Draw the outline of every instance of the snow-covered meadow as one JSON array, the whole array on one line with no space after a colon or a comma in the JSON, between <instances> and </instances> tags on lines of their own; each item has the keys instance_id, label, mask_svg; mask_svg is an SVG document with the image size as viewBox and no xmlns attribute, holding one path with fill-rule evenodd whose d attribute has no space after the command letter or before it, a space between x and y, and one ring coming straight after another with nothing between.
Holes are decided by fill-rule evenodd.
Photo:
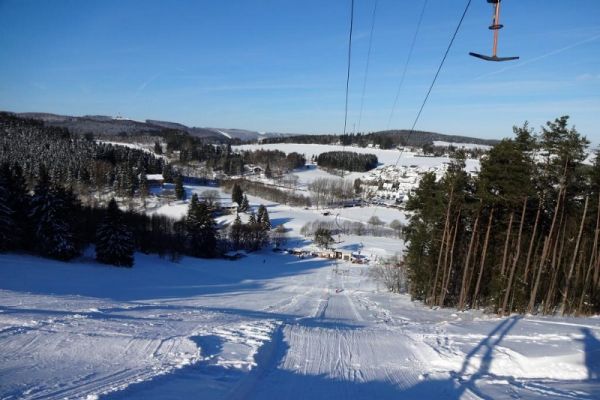
<instances>
[{"instance_id":1,"label":"snow-covered meadow","mask_svg":"<svg viewBox=\"0 0 600 400\"><path fill-rule=\"evenodd\" d=\"M364 154L376 154L380 165L375 171L364 173L354 172L345 174L343 178L351 180L358 178L363 178L374 172L386 166L394 166L400 168L413 166L415 171L424 172L432 170L441 170L451 159L447 157L425 157L411 151L401 151L397 149L390 149L366 148L350 146L309 144L303 144L286 143L282 144L252 144L233 146L237 150L255 150L259 149L270 150L280 150L287 154L294 152L305 155L306 159L310 160L315 157L324 152L335 151L349 151ZM301 187L304 187L316 179L324 177L336 177L312 164L308 164L306 168L297 170L292 173L298 176ZM466 162L466 170L470 172L479 172L479 160L469 159Z\"/></svg>"}]
</instances>

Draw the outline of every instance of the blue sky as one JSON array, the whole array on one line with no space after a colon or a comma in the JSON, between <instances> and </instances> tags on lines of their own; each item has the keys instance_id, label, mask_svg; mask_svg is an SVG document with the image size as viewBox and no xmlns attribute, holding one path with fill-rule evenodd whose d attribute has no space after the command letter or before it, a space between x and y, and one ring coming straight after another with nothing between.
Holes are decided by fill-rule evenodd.
<instances>
[{"instance_id":1,"label":"blue sky","mask_svg":"<svg viewBox=\"0 0 600 400\"><path fill-rule=\"evenodd\" d=\"M188 125L301 133L339 133L343 128L347 41L350 0L112 1L54 1L0 0L0 109L12 111L40 111L75 115L98 114L177 121ZM595 143L600 143L600 2L596 0L504 0L499 54L522 56L520 61L509 63L486 63L468 56L469 51L489 53L493 37L488 29L492 10L485 0L474 0L417 129L492 138L510 136L513 126L527 120L534 126L564 114ZM423 0L379 0L360 131L410 127L467 0L429 0L420 32L392 122L387 124ZM349 130L357 129L374 0L355 0L355 25L349 105Z\"/></svg>"}]
</instances>

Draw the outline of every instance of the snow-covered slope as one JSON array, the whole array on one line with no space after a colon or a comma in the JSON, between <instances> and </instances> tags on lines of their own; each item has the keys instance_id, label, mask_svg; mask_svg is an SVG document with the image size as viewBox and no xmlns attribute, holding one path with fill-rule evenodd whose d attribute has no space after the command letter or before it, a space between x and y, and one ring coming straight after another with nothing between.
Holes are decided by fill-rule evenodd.
<instances>
[{"instance_id":1,"label":"snow-covered slope","mask_svg":"<svg viewBox=\"0 0 600 400\"><path fill-rule=\"evenodd\" d=\"M261 252L237 261L183 259L178 265L151 255L136 254L136 265L132 270L97 265L89 256L74 263L64 263L23 255L0 255L0 399L119 398L123 399L188 398L200 396L205 399L447 399L538 398L591 399L600 397L600 359L600 319L592 318L487 317L478 312L455 313L451 310L431 310L402 296L379 291L363 266Z\"/></svg>"}]
</instances>

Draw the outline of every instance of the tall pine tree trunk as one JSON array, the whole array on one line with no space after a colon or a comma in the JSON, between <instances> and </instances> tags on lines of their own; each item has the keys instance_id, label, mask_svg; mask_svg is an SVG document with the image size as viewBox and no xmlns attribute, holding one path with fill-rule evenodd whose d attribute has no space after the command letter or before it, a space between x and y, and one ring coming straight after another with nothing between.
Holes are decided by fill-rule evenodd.
<instances>
[{"instance_id":1,"label":"tall pine tree trunk","mask_svg":"<svg viewBox=\"0 0 600 400\"><path fill-rule=\"evenodd\" d=\"M527 205L527 198L525 198L523 205L522 213L520 223L517 242L516 247L516 251L510 271L508 279L507 286L501 310L501 314L505 313L508 302L511 292L512 287L512 283L519 258L520 254L522 233L526 213Z\"/></svg>"},{"instance_id":2,"label":"tall pine tree trunk","mask_svg":"<svg viewBox=\"0 0 600 400\"><path fill-rule=\"evenodd\" d=\"M531 314L535 306L535 303L542 273L547 260L547 255L548 249L552 240L556 220L561 203L562 195L564 189L561 184L557 198L557 202L555 206L553 218L550 230L544 241L544 246L542 252L542 256L540 259L540 264L537 271L535 282L531 291L530 296L527 312Z\"/></svg>"},{"instance_id":3,"label":"tall pine tree trunk","mask_svg":"<svg viewBox=\"0 0 600 400\"><path fill-rule=\"evenodd\" d=\"M594 238L587 270L587 272L584 279L582 291L580 299L577 313L581 314L583 310L583 305L588 286L594 267L594 261L598 254L598 243L600 232L600 195L599 193L596 222ZM594 278L593 285L597 284L596 283L596 278Z\"/></svg>"},{"instance_id":4,"label":"tall pine tree trunk","mask_svg":"<svg viewBox=\"0 0 600 400\"><path fill-rule=\"evenodd\" d=\"M463 271L460 295L459 296L459 304L458 309L463 310L468 290L468 275L471 255L473 250L473 246L477 232L478 225L480 214L480 210L479 210L476 217L471 237L467 254Z\"/></svg>"},{"instance_id":5,"label":"tall pine tree trunk","mask_svg":"<svg viewBox=\"0 0 600 400\"><path fill-rule=\"evenodd\" d=\"M494 208L492 207L489 217L483 247L478 276L476 285L475 290L473 296L473 301L476 306L478 306L478 297L486 259L487 251L489 243L489 239L493 220Z\"/></svg>"},{"instance_id":6,"label":"tall pine tree trunk","mask_svg":"<svg viewBox=\"0 0 600 400\"><path fill-rule=\"evenodd\" d=\"M561 310L561 314L564 315L566 311L567 305L568 296L572 277L575 266L579 253L579 248L583 231L585 220L587 213L589 198L590 197L586 196L585 204L578 235L568 275L565 283L565 287L563 291Z\"/></svg>"},{"instance_id":7,"label":"tall pine tree trunk","mask_svg":"<svg viewBox=\"0 0 600 400\"><path fill-rule=\"evenodd\" d=\"M508 248L510 240L510 235L511 233L514 216L514 212L511 212L511 216L510 214L508 229L507 229L505 242L501 267L501 275L504 276L506 271L507 256L508 252Z\"/></svg>"},{"instance_id":8,"label":"tall pine tree trunk","mask_svg":"<svg viewBox=\"0 0 600 400\"><path fill-rule=\"evenodd\" d=\"M544 308L543 310L544 314L549 314L552 308L555 304L556 293L556 285L558 278L558 273L559 275L563 251L567 240L566 229L566 224L562 230L562 240L560 240L561 234L560 227L558 233L557 242L560 242L560 247L556 246L553 246L553 253L550 270L551 276L550 284L546 292L546 298L544 302ZM564 218L564 208L562 214L559 226L561 226Z\"/></svg>"},{"instance_id":9,"label":"tall pine tree trunk","mask_svg":"<svg viewBox=\"0 0 600 400\"><path fill-rule=\"evenodd\" d=\"M443 306L448 290L450 280L452 273L452 268L454 260L454 253L456 240L459 224L461 214L461 210L459 208L455 224L454 233L452 240L452 243L450 249L450 260L447 269L446 279L444 283L443 289L441 293L440 302L440 306Z\"/></svg>"},{"instance_id":10,"label":"tall pine tree trunk","mask_svg":"<svg viewBox=\"0 0 600 400\"><path fill-rule=\"evenodd\" d=\"M440 269L444 251L444 247L447 234L447 230L448 218L447 218L444 226L442 238L440 244L436 270L433 281L430 285L430 292L428 302L432 308L435 303L436 292Z\"/></svg>"},{"instance_id":11,"label":"tall pine tree trunk","mask_svg":"<svg viewBox=\"0 0 600 400\"><path fill-rule=\"evenodd\" d=\"M450 191L449 203L446 211L446 215L443 232L442 239L438 256L438 259L435 276L433 284L431 288L431 292L430 297L431 301L431 305L435 304L436 291L440 268L441 268L442 255L444 252L444 244L446 237L448 234L448 228L450 217L451 208L453 199L453 195L454 187L452 187Z\"/></svg>"},{"instance_id":12,"label":"tall pine tree trunk","mask_svg":"<svg viewBox=\"0 0 600 400\"><path fill-rule=\"evenodd\" d=\"M525 270L523 276L523 280L526 284L528 281L528 277L530 268L530 264L532 253L536 239L537 232L539 220L542 208L543 201L541 198L537 210L536 217L532 234L530 242L527 256L525 264Z\"/></svg>"},{"instance_id":13,"label":"tall pine tree trunk","mask_svg":"<svg viewBox=\"0 0 600 400\"><path fill-rule=\"evenodd\" d=\"M438 305L439 306L440 301L444 288L448 271L448 264L449 256L452 246L452 239L454 236L454 232L455 227L449 225L449 229L448 234L446 238L446 246L443 264L442 265L442 277L441 281L439 294L435 297Z\"/></svg>"}]
</instances>

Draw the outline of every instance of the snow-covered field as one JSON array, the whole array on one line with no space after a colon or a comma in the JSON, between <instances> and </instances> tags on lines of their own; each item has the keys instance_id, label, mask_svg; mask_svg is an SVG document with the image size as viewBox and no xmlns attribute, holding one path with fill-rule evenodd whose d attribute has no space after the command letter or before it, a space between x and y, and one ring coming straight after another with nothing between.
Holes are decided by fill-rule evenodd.
<instances>
[{"instance_id":1,"label":"snow-covered field","mask_svg":"<svg viewBox=\"0 0 600 400\"><path fill-rule=\"evenodd\" d=\"M448 162L450 159L446 157L425 157L419 156L415 153L407 151L401 152L396 149L391 150L372 148L366 148L336 145L303 144L286 143L282 144L255 144L234 146L233 149L244 150L254 150L258 149L275 150L279 150L287 153L296 152L300 154L304 154L308 161L313 156L317 156L323 152L336 151L348 151L365 154L375 154L378 158L380 165L389 165L408 166L415 165L426 168L438 166L444 162ZM478 160L467 160L466 170L471 171L476 171L480 168Z\"/></svg>"},{"instance_id":2,"label":"snow-covered field","mask_svg":"<svg viewBox=\"0 0 600 400\"><path fill-rule=\"evenodd\" d=\"M451 310L434 310L381 290L368 276L366 266L341 263L337 266L323 259L302 259L264 251L237 261L183 259L177 265L153 256L137 254L134 269L114 268L96 264L89 255L74 263L64 263L28 256L0 255L0 399L61 399L66 398L155 399L200 397L206 399L397 399L520 398L591 399L600 397L600 318L487 317L479 312L456 313Z\"/></svg>"},{"instance_id":3,"label":"snow-covered field","mask_svg":"<svg viewBox=\"0 0 600 400\"><path fill-rule=\"evenodd\" d=\"M235 150L255 150L259 149L272 150L279 150L287 153L296 152L304 155L308 162L306 167L293 171L293 174L298 176L298 189L307 190L308 185L316 179L326 177L331 178L340 177L319 168L314 164L310 163L311 159L324 152L335 151L348 151L374 154L378 157L379 165L377 169L364 173L359 172L345 173L343 178L352 181L359 178L367 181L382 178L381 174L386 166L391 167L397 172L396 178L406 174L416 177L415 182L397 189L396 197L403 197L407 191L415 188L418 183L420 174L431 171L441 176L443 172L443 166L451 161L449 157L425 157L409 151L391 150L335 145L303 144L286 143L284 144L253 144L234 146ZM469 172L478 173L480 166L479 160L466 159L466 170ZM390 194L392 192L381 191L380 195ZM258 180L269 182L268 180L259 178Z\"/></svg>"},{"instance_id":4,"label":"snow-covered field","mask_svg":"<svg viewBox=\"0 0 600 400\"><path fill-rule=\"evenodd\" d=\"M488 150L492 148L492 146L480 144L470 143L458 143L442 141L433 141L433 145L435 146L448 147L452 146L456 148L469 149L479 149Z\"/></svg>"}]
</instances>

